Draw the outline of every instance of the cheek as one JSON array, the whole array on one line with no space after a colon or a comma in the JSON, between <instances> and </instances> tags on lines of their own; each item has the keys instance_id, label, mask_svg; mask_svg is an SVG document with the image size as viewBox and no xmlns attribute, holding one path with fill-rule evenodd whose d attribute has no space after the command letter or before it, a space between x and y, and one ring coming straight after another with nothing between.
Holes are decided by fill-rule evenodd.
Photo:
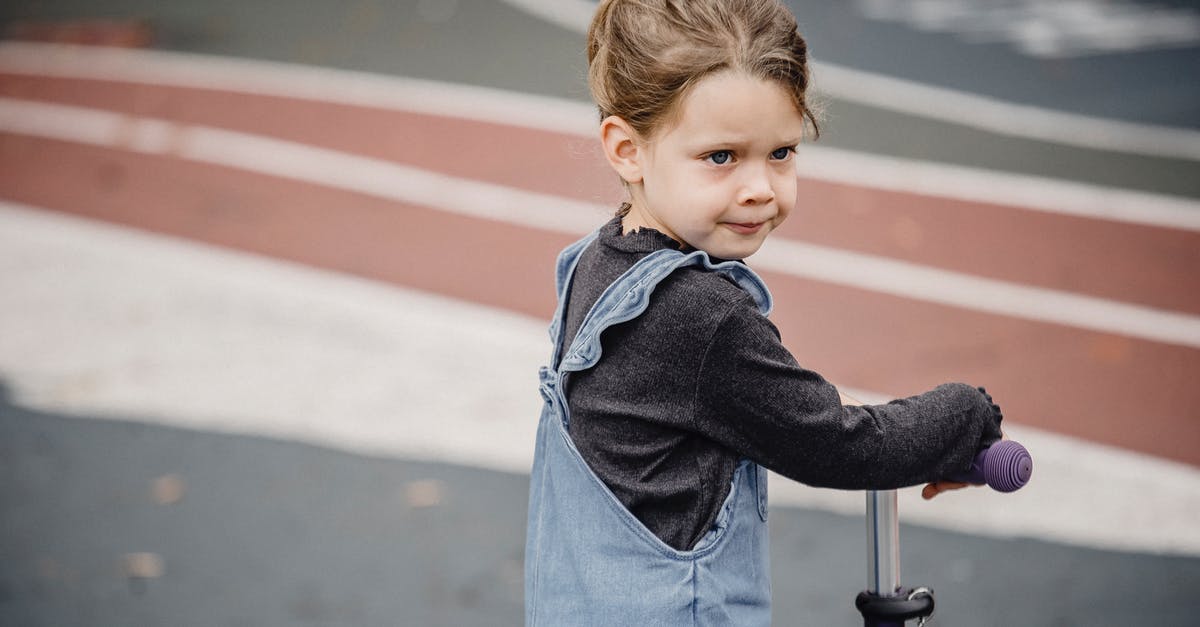
<instances>
[{"instance_id":1,"label":"cheek","mask_svg":"<svg viewBox=\"0 0 1200 627\"><path fill-rule=\"evenodd\" d=\"M777 194L777 199L779 215L778 221L781 222L794 210L797 200L797 185L794 175L789 182L785 182L779 190Z\"/></svg>"},{"instance_id":2,"label":"cheek","mask_svg":"<svg viewBox=\"0 0 1200 627\"><path fill-rule=\"evenodd\" d=\"M658 200L666 204L690 206L695 204L698 199L706 198L704 181L694 176L689 176L689 172L679 169L661 172L653 184L653 193ZM647 188L652 186L648 183Z\"/></svg>"},{"instance_id":3,"label":"cheek","mask_svg":"<svg viewBox=\"0 0 1200 627\"><path fill-rule=\"evenodd\" d=\"M647 193L662 197L674 194L677 190L678 186L676 181L677 173L673 168L660 164L656 164L652 170L647 171L646 175L643 180Z\"/></svg>"},{"instance_id":4,"label":"cheek","mask_svg":"<svg viewBox=\"0 0 1200 627\"><path fill-rule=\"evenodd\" d=\"M797 201L797 190L795 185L792 185L783 192L780 197L780 201L781 210L789 212L794 208Z\"/></svg>"}]
</instances>

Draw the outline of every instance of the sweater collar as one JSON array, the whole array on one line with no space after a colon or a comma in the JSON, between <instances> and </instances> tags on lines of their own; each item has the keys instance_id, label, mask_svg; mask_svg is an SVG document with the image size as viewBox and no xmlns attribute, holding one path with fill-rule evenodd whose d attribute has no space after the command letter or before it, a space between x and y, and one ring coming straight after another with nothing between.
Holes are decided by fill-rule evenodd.
<instances>
[{"instance_id":1,"label":"sweater collar","mask_svg":"<svg viewBox=\"0 0 1200 627\"><path fill-rule=\"evenodd\" d=\"M652 228L644 227L628 234L622 234L621 216L613 218L600 229L599 239L602 244L619 252L647 254L662 249L678 250L684 253L690 253L697 250L689 245L680 243L668 236ZM729 260L709 255L710 259L715 263L727 261L736 261L744 264L743 259Z\"/></svg>"},{"instance_id":2,"label":"sweater collar","mask_svg":"<svg viewBox=\"0 0 1200 627\"><path fill-rule=\"evenodd\" d=\"M629 253L648 253L663 249L679 250L686 253L695 250L691 247L680 243L654 229L644 227L627 234L622 234L622 217L615 217L600 229L600 239L603 244L618 251Z\"/></svg>"}]
</instances>

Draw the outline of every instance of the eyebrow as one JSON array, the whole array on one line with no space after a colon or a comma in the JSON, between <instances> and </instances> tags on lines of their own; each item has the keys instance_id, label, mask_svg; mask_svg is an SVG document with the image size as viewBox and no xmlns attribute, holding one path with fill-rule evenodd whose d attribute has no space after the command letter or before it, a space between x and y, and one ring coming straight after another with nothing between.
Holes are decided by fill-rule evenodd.
<instances>
[{"instance_id":1,"label":"eyebrow","mask_svg":"<svg viewBox=\"0 0 1200 627\"><path fill-rule=\"evenodd\" d=\"M719 150L731 147L743 147L749 143L751 143L743 140L729 139L714 136L711 138L698 138L694 141L686 143L692 151L699 151ZM803 142L803 136L798 137L785 137L771 143L770 145L776 148L787 146L796 146Z\"/></svg>"}]
</instances>

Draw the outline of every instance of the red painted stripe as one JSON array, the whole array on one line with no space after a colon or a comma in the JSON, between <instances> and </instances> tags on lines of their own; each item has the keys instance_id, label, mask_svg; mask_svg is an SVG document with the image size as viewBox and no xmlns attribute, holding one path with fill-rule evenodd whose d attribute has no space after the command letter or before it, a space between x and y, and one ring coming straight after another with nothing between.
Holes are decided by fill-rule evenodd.
<instances>
[{"instance_id":1,"label":"red painted stripe","mask_svg":"<svg viewBox=\"0 0 1200 627\"><path fill-rule=\"evenodd\" d=\"M801 178L801 200L795 216L780 231L784 237L894 258L975 275L1189 313L1200 313L1200 233L1047 213L1006 206L877 190ZM256 133L398 162L467 178L613 205L622 194L592 141L556 133L332 103L209 90L0 74L0 95L77 105Z\"/></svg>"},{"instance_id":2,"label":"red painted stripe","mask_svg":"<svg viewBox=\"0 0 1200 627\"><path fill-rule=\"evenodd\" d=\"M0 194L19 202L89 216L410 286L548 319L553 306L551 274L553 256L571 237L393 203L353 193L173 159L15 136L0 136ZM905 395L952 378L989 386L1014 421L1200 466L1200 425L1191 409L1200 401L1200 350L972 312L789 277L766 275L778 300L775 318L788 345L803 363L846 385Z\"/></svg>"},{"instance_id":3,"label":"red painted stripe","mask_svg":"<svg viewBox=\"0 0 1200 627\"><path fill-rule=\"evenodd\" d=\"M801 178L800 202L795 217L786 223L780 233L787 237L1003 280L1188 313L1200 313L1200 232L1083 218L1005 206L895 192L887 192Z\"/></svg>"}]
</instances>

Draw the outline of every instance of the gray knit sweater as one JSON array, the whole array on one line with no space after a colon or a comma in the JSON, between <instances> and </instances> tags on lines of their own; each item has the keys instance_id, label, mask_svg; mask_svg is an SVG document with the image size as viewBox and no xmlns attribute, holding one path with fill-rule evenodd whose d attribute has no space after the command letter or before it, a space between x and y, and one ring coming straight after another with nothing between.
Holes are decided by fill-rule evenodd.
<instances>
[{"instance_id":1,"label":"gray knit sweater","mask_svg":"<svg viewBox=\"0 0 1200 627\"><path fill-rule=\"evenodd\" d=\"M939 479L966 469L979 448L1000 438L1000 412L983 390L963 384L946 384L924 394L877 406L842 406L835 387L797 361L781 343L777 328L758 312L751 297L723 275L687 267L660 282L646 311L634 320L611 327L602 334L603 358L592 368L569 376L567 383L571 438L587 462L617 497L646 527L669 545L681 550L692 547L711 527L726 496L739 459L748 458L784 476L812 486L846 489L891 489ZM642 256L678 243L648 228L622 236L619 218L612 220L581 256L569 295L564 342L569 346L585 315L603 290Z\"/></svg>"}]
</instances>

